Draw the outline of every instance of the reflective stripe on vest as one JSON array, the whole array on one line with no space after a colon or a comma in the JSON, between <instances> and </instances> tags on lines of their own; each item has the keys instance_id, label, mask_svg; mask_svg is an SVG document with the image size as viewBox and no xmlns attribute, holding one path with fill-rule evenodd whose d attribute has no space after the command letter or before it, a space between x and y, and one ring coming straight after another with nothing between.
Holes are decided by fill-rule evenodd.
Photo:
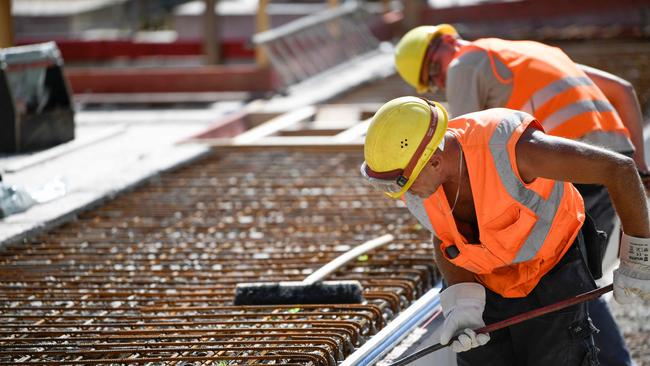
<instances>
[{"instance_id":1,"label":"reflective stripe on vest","mask_svg":"<svg viewBox=\"0 0 650 366\"><path fill-rule=\"evenodd\" d=\"M555 96L560 94L569 89L581 86L595 86L591 79L585 76L581 76L577 77L573 76L569 76L558 80L535 92L522 108L522 110L534 116L536 110L540 108Z\"/></svg>"},{"instance_id":2,"label":"reflective stripe on vest","mask_svg":"<svg viewBox=\"0 0 650 366\"><path fill-rule=\"evenodd\" d=\"M566 121L580 114L588 112L609 112L614 111L614 107L607 101L599 100L582 100L562 108L549 115L544 121L544 128L550 130L554 129Z\"/></svg>"},{"instance_id":3,"label":"reflective stripe on vest","mask_svg":"<svg viewBox=\"0 0 650 366\"><path fill-rule=\"evenodd\" d=\"M489 146L499 178L508 193L512 198L531 210L536 214L537 220L524 243L518 251L512 263L520 263L534 258L546 239L550 231L552 223L561 202L564 192L564 182L555 181L550 196L546 200L535 192L525 187L513 170L510 157L507 150L507 143L518 126L523 122L525 115L518 113L514 113L502 119L490 139Z\"/></svg>"},{"instance_id":4,"label":"reflective stripe on vest","mask_svg":"<svg viewBox=\"0 0 650 366\"><path fill-rule=\"evenodd\" d=\"M418 221L421 225L427 229L432 233L436 233L434 231L428 215L424 206L424 201L419 197L406 191L404 195L404 201L407 207L411 213Z\"/></svg>"}]
</instances>

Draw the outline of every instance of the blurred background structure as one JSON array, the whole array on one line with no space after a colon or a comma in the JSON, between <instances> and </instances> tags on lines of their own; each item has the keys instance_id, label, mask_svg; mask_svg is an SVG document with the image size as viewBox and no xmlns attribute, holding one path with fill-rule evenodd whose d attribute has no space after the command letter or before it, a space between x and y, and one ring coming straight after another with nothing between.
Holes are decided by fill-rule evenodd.
<instances>
[{"instance_id":1,"label":"blurred background structure","mask_svg":"<svg viewBox=\"0 0 650 366\"><path fill-rule=\"evenodd\" d=\"M277 77L267 69L261 46L255 47L252 42L252 35L345 3L345 1L265 1L249 0L193 1L171 0L166 1L20 0L3 5L3 44L22 45L55 40L67 65L67 74L75 94L135 92L191 92L244 91L261 93L278 90ZM647 81L647 46L645 40L650 30L650 17L647 2L641 0L601 1L578 0L569 2L557 0L543 1L528 0L518 1L436 1L407 0L403 1L365 1L362 6L368 14L364 21L380 42L393 40L407 29L420 24L453 23L467 39L491 36L513 39L534 39L562 46L577 61L599 67L628 79L634 84L646 109L650 99ZM302 43L305 48L313 50L322 39L303 34L293 44ZM165 83L157 82L157 74L163 66L173 78ZM125 77L133 82L124 83ZM314 34L323 34L313 29Z\"/></svg>"},{"instance_id":2,"label":"blurred background structure","mask_svg":"<svg viewBox=\"0 0 650 366\"><path fill-rule=\"evenodd\" d=\"M65 364L124 363L155 365L337 365L381 364L437 340L435 331L440 323L437 280L429 235L398 202L389 201L367 187L358 175L364 132L374 111L387 100L414 92L394 73L392 46L407 29L424 24L452 23L467 40L490 36L541 41L560 47L576 61L620 76L634 84L646 121L650 116L650 3L644 0L384 0L368 1L332 0L0 0L0 171L3 205L0 210L0 259L0 364L32 363ZM335 279L359 279L366 290L367 304L258 307L232 307L231 300L236 282L299 280L347 249L385 233L395 234L395 242L340 269ZM650 365L650 310L646 307L620 307L612 303L637 365ZM449 353L441 352L416 364L454 365ZM40 135L61 137L38 145L10 145ZM36 107L21 108L24 99ZM444 102L444 94L429 96Z\"/></svg>"}]
</instances>

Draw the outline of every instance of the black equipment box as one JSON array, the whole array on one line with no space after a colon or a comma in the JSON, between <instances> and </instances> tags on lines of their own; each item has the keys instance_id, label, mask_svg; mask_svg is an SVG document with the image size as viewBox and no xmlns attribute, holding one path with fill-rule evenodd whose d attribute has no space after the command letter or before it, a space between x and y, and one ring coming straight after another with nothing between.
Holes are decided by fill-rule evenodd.
<instances>
[{"instance_id":1,"label":"black equipment box","mask_svg":"<svg viewBox=\"0 0 650 366\"><path fill-rule=\"evenodd\" d=\"M55 42L38 44L0 49L0 152L7 153L25 152L42 149L72 140L74 136L74 114L70 90L63 72L63 61Z\"/></svg>"}]
</instances>

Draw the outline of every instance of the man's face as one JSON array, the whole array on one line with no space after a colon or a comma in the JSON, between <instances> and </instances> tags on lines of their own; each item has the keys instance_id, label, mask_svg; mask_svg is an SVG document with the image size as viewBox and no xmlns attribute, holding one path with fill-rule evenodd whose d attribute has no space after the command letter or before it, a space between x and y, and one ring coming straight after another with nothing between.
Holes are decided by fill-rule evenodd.
<instances>
[{"instance_id":1,"label":"man's face","mask_svg":"<svg viewBox=\"0 0 650 366\"><path fill-rule=\"evenodd\" d=\"M453 37L443 35L434 39L428 49L420 73L420 82L428 86L430 92L435 92L436 88L444 90L446 85L446 74L447 68L453 57L454 52L453 45L450 41L453 41Z\"/></svg>"},{"instance_id":2,"label":"man's face","mask_svg":"<svg viewBox=\"0 0 650 366\"><path fill-rule=\"evenodd\" d=\"M432 195L438 188L442 182L439 177L441 172L436 168L441 163L440 156L434 155L418 176L409 189L409 192L423 199L425 199Z\"/></svg>"}]
</instances>

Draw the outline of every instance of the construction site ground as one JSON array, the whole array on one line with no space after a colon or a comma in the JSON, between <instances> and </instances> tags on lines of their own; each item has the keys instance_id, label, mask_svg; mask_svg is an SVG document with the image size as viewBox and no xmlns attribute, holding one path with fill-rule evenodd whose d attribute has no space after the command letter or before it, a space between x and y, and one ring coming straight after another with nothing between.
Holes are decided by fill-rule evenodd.
<instances>
[{"instance_id":1,"label":"construction site ground","mask_svg":"<svg viewBox=\"0 0 650 366\"><path fill-rule=\"evenodd\" d=\"M37 360L41 353L54 362L68 345L52 341L68 330L75 336L95 331L92 335L101 338L103 329L118 329L125 332L162 332L169 327L186 331L197 325L188 323L188 317L212 320L221 317L228 302L228 294L214 288L235 272L245 278L265 260L283 258L281 252L289 253L280 266L292 279L301 279L306 262L311 268L333 257L345 246L391 230L399 234L396 243L374 257L362 259L345 275L382 276L380 268L394 265L395 277L373 289L383 311L394 311L426 288L429 270L424 263L431 250L427 234L406 211L362 184L355 167L361 160L360 150L256 148L213 149L198 142L179 143L213 126L214 121L245 106L246 100L228 100L186 108L114 107L81 110L77 115L77 140L45 152L1 157L4 182L34 189L60 177L67 185L67 195L0 221L0 243L5 243L0 262L3 272L1 316L14 319L7 329L0 325L0 342L8 342L22 332L32 336L35 342L0 354L0 363L10 364L21 358L8 359L12 355L23 355L24 361ZM298 92L298 102L279 99L268 104L269 110L288 111L327 100L328 104L378 103L411 92L393 76L383 75L380 80L345 93L341 92L351 86L341 86L322 98ZM647 305L619 305L609 301L638 366L650 366L650 310ZM325 309L314 309L323 313L345 312L345 327L353 336L367 334L372 326L380 327L383 319L367 309ZM143 356L123 349L91 348L81 340L76 351L80 361L98 354L127 354L136 359ZM289 323L296 308L289 307L278 313L246 314L247 322L277 321L275 317ZM183 344L183 352L168 350L161 354L187 357L188 366L193 357L213 357L210 349L197 356L183 353L215 334L209 334ZM405 352L436 342L433 332L439 319L430 323L429 332L419 336L401 352ZM328 363L320 344L312 356L315 364ZM449 353L435 356L438 364L451 363ZM388 66L391 58L373 61L377 70ZM299 246L286 238L293 234L307 246ZM216 248L209 241L220 244L241 243L232 247ZM39 296L19 292L31 285ZM97 281L97 287L83 288L83 281ZM416 365L430 364L434 358L426 358ZM204 299L205 292L213 291L213 299ZM88 243L97 243L97 250L91 251ZM313 216L309 208L323 209ZM253 267L235 268L239 262ZM269 276L278 274L270 267ZM51 346L52 354L42 353ZM177 294L188 294L190 301ZM323 319L310 320L321 325ZM371 66L363 72L373 73Z\"/></svg>"}]
</instances>

